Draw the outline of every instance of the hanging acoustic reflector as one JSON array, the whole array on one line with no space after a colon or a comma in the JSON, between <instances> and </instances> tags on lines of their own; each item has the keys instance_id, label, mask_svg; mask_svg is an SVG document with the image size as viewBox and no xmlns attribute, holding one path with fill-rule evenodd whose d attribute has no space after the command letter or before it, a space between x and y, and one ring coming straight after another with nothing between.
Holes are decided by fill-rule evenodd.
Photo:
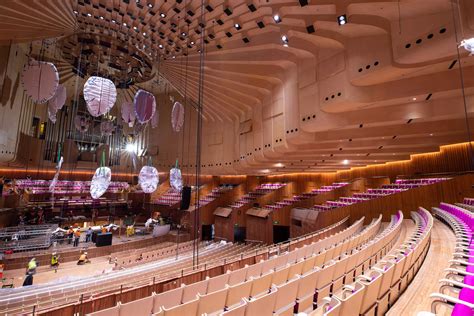
<instances>
[{"instance_id":1,"label":"hanging acoustic reflector","mask_svg":"<svg viewBox=\"0 0 474 316\"><path fill-rule=\"evenodd\" d=\"M87 131L88 130L90 125L90 122L89 118L81 115L77 115L74 119L74 124L77 130L83 133Z\"/></svg>"},{"instance_id":2,"label":"hanging acoustic reflector","mask_svg":"<svg viewBox=\"0 0 474 316\"><path fill-rule=\"evenodd\" d=\"M121 112L122 118L125 123L129 125L129 127L133 127L136 118L135 113L134 104L130 102L124 102L122 105Z\"/></svg>"},{"instance_id":3,"label":"hanging acoustic reflector","mask_svg":"<svg viewBox=\"0 0 474 316\"><path fill-rule=\"evenodd\" d=\"M183 105L179 102L175 102L173 106L171 119L172 127L175 132L179 132L181 129L184 123L184 109Z\"/></svg>"},{"instance_id":4,"label":"hanging acoustic reflector","mask_svg":"<svg viewBox=\"0 0 474 316\"><path fill-rule=\"evenodd\" d=\"M59 110L63 107L66 101L66 89L63 85L59 85L54 96L48 101L48 116L50 120L54 123L56 122L56 115Z\"/></svg>"},{"instance_id":5,"label":"hanging acoustic reflector","mask_svg":"<svg viewBox=\"0 0 474 316\"><path fill-rule=\"evenodd\" d=\"M144 90L138 90L134 98L134 106L136 118L141 124L148 123L146 122L150 121L154 114L156 109L156 101L154 95Z\"/></svg>"},{"instance_id":6,"label":"hanging acoustic reflector","mask_svg":"<svg viewBox=\"0 0 474 316\"><path fill-rule=\"evenodd\" d=\"M143 166L141 170L140 171L138 178L138 182L140 186L145 193L150 193L154 192L157 188L159 181L159 176L158 172L156 168L152 166Z\"/></svg>"},{"instance_id":7,"label":"hanging acoustic reflector","mask_svg":"<svg viewBox=\"0 0 474 316\"><path fill-rule=\"evenodd\" d=\"M111 80L104 78L95 76L91 76L86 82L83 90L84 94L84 98L86 102L87 108L89 112L92 116L97 117L106 113L113 107L116 100L117 94L116 88L114 84Z\"/></svg>"},{"instance_id":8,"label":"hanging acoustic reflector","mask_svg":"<svg viewBox=\"0 0 474 316\"><path fill-rule=\"evenodd\" d=\"M111 169L107 167L100 167L96 169L96 170L91 182L90 190L91 196L94 199L100 198L107 190L110 184L111 180Z\"/></svg>"},{"instance_id":9,"label":"hanging acoustic reflector","mask_svg":"<svg viewBox=\"0 0 474 316\"><path fill-rule=\"evenodd\" d=\"M115 129L115 127L112 121L103 121L102 123L101 121L100 127L101 135L106 136L111 136L113 132Z\"/></svg>"},{"instance_id":10,"label":"hanging acoustic reflector","mask_svg":"<svg viewBox=\"0 0 474 316\"><path fill-rule=\"evenodd\" d=\"M179 168L175 167L170 170L170 184L173 189L179 192L181 192L181 191L183 187L182 176L181 171Z\"/></svg>"},{"instance_id":11,"label":"hanging acoustic reflector","mask_svg":"<svg viewBox=\"0 0 474 316\"><path fill-rule=\"evenodd\" d=\"M21 77L25 91L35 103L44 103L50 100L55 94L59 84L59 77L58 72L54 64L47 62L43 62L31 60L24 67Z\"/></svg>"}]
</instances>

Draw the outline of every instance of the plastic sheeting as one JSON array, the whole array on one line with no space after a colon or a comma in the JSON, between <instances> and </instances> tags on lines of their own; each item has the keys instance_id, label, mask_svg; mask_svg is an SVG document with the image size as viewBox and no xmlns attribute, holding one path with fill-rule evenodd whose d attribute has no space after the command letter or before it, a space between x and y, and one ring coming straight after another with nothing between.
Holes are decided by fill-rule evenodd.
<instances>
[{"instance_id":1,"label":"plastic sheeting","mask_svg":"<svg viewBox=\"0 0 474 316\"><path fill-rule=\"evenodd\" d=\"M136 119L135 113L134 104L130 102L124 102L122 105L121 112L122 118L125 123L129 125L129 127L133 127L134 124Z\"/></svg>"},{"instance_id":2,"label":"plastic sheeting","mask_svg":"<svg viewBox=\"0 0 474 316\"><path fill-rule=\"evenodd\" d=\"M91 193L91 197L94 199L100 198L107 190L111 182L111 169L107 167L100 167L96 169L96 170L91 182L90 193Z\"/></svg>"},{"instance_id":3,"label":"plastic sheeting","mask_svg":"<svg viewBox=\"0 0 474 316\"><path fill-rule=\"evenodd\" d=\"M143 166L141 170L140 171L138 178L138 182L140 186L145 193L150 193L154 192L157 188L159 181L159 176L158 172L156 168L152 166Z\"/></svg>"},{"instance_id":4,"label":"plastic sheeting","mask_svg":"<svg viewBox=\"0 0 474 316\"><path fill-rule=\"evenodd\" d=\"M61 157L56 168L57 169L54 177L50 184L49 189L50 192L54 192L56 185L57 184L60 171L63 161L63 157Z\"/></svg>"},{"instance_id":5,"label":"plastic sheeting","mask_svg":"<svg viewBox=\"0 0 474 316\"><path fill-rule=\"evenodd\" d=\"M86 102L87 108L89 112L92 116L97 117L106 113L113 107L116 100L117 94L116 88L114 84L111 80L104 78L95 76L91 76L86 82L84 86L84 98Z\"/></svg>"},{"instance_id":6,"label":"plastic sheeting","mask_svg":"<svg viewBox=\"0 0 474 316\"><path fill-rule=\"evenodd\" d=\"M183 105L179 102L175 102L173 106L171 119L172 125L172 127L175 132L179 132L181 129L184 123L184 109Z\"/></svg>"},{"instance_id":7,"label":"plastic sheeting","mask_svg":"<svg viewBox=\"0 0 474 316\"><path fill-rule=\"evenodd\" d=\"M151 120L156 110L156 100L154 95L144 90L138 90L134 98L134 105L135 113L137 121L143 124Z\"/></svg>"},{"instance_id":8,"label":"plastic sheeting","mask_svg":"<svg viewBox=\"0 0 474 316\"><path fill-rule=\"evenodd\" d=\"M30 96L35 103L44 103L50 100L55 94L59 84L59 77L58 72L54 64L47 62L43 62L31 60L24 67L21 77L26 94Z\"/></svg>"},{"instance_id":9,"label":"plastic sheeting","mask_svg":"<svg viewBox=\"0 0 474 316\"><path fill-rule=\"evenodd\" d=\"M183 184L181 170L177 168L172 168L170 171L170 184L173 189L179 192L181 192L183 187Z\"/></svg>"}]
</instances>

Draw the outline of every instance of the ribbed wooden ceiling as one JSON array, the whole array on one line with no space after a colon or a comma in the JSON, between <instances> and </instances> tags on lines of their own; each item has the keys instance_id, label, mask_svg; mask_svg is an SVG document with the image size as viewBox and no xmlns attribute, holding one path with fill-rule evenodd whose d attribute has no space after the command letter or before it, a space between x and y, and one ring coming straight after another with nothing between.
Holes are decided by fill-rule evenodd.
<instances>
[{"instance_id":1,"label":"ribbed wooden ceiling","mask_svg":"<svg viewBox=\"0 0 474 316\"><path fill-rule=\"evenodd\" d=\"M203 174L255 173L259 174L298 171L329 171L405 159L411 154L437 150L440 145L465 141L468 137L466 122L472 123L473 60L464 49L456 49L460 40L474 36L474 3L466 0L366 1L333 0L287 1L283 0L245 1L205 1L205 9L201 11L201 1L115 0L8 0L0 2L0 41L27 41L52 37L62 37L81 32L104 34L124 40L152 60L154 71L158 72L178 90L192 100L197 101L200 69L200 53L204 52L204 126L202 156ZM71 76L73 66L61 65L65 70L64 76ZM344 15L347 21L346 25L339 25L338 18ZM462 71L465 89L461 88Z\"/></svg>"}]
</instances>

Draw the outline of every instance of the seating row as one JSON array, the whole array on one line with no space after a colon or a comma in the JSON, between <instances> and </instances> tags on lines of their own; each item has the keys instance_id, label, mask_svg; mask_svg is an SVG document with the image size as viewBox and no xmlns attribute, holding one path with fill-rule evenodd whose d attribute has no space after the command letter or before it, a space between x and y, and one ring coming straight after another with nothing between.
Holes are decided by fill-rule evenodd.
<instances>
[{"instance_id":1,"label":"seating row","mask_svg":"<svg viewBox=\"0 0 474 316\"><path fill-rule=\"evenodd\" d=\"M427 253L430 239L431 229L433 224L433 220L430 214L425 209L420 209L417 213L413 212L412 217L416 223L416 228L411 236L401 245L397 247L384 256L380 261L373 265L361 275L357 277L355 282L345 286L331 297L324 298L321 305L308 315L314 316L316 315L347 316L370 315L384 315L392 304L396 301L399 296L407 287L420 267Z\"/></svg>"},{"instance_id":2,"label":"seating row","mask_svg":"<svg viewBox=\"0 0 474 316\"><path fill-rule=\"evenodd\" d=\"M235 313L234 307L241 310L243 305L249 314L253 315L257 312L283 314L292 313L296 302L296 292L300 284L300 277L315 269L315 273L308 280L315 280L315 277L320 276L320 282L324 283L323 287L327 288L326 280L332 281L332 272L343 265L330 264L328 269L321 268L326 260L330 261L340 256L345 246L349 247L358 245L380 230L381 216L361 232L358 231L361 221L342 232L318 242L259 263L212 278L189 285L184 285L176 289L139 300L117 306L111 309L92 314L95 315L124 315L132 311L137 315L148 315L152 313L170 315L183 315L225 313ZM339 241L337 245L329 244L330 240ZM357 233L349 238L347 233ZM302 283L302 291L306 291ZM260 310L265 305L265 311ZM224 313L224 309L230 310ZM347 262L343 261L344 267Z\"/></svg>"},{"instance_id":3,"label":"seating row","mask_svg":"<svg viewBox=\"0 0 474 316\"><path fill-rule=\"evenodd\" d=\"M446 276L438 282L440 282L439 293L432 293L430 296L432 300L431 312L435 315L439 306L447 306L450 311L452 308L452 315L474 315L474 243L473 239L474 219L474 214L470 211L458 206L445 203L441 203L439 208L433 208L433 212L441 221L445 223L454 231L456 239L455 250L453 254L453 259L449 261L450 265L446 270Z\"/></svg>"}]
</instances>

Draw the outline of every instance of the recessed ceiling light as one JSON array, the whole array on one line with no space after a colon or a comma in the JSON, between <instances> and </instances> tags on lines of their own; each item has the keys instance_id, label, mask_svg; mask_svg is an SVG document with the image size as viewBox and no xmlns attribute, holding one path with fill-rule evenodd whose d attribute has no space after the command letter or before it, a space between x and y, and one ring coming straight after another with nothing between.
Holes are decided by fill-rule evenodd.
<instances>
[{"instance_id":1,"label":"recessed ceiling light","mask_svg":"<svg viewBox=\"0 0 474 316\"><path fill-rule=\"evenodd\" d=\"M152 3L148 3L147 5L150 9L151 7L152 9L153 5Z\"/></svg>"},{"instance_id":2,"label":"recessed ceiling light","mask_svg":"<svg viewBox=\"0 0 474 316\"><path fill-rule=\"evenodd\" d=\"M412 100L415 101L418 99L415 97L413 97Z\"/></svg>"},{"instance_id":3,"label":"recessed ceiling light","mask_svg":"<svg viewBox=\"0 0 474 316\"><path fill-rule=\"evenodd\" d=\"M161 44L159 44L159 48L162 49L163 47L163 45Z\"/></svg>"},{"instance_id":4,"label":"recessed ceiling light","mask_svg":"<svg viewBox=\"0 0 474 316\"><path fill-rule=\"evenodd\" d=\"M182 36L186 36L186 32L182 32L181 34Z\"/></svg>"},{"instance_id":5,"label":"recessed ceiling light","mask_svg":"<svg viewBox=\"0 0 474 316\"><path fill-rule=\"evenodd\" d=\"M141 33L144 35L142 36L146 36L146 32Z\"/></svg>"},{"instance_id":6,"label":"recessed ceiling light","mask_svg":"<svg viewBox=\"0 0 474 316\"><path fill-rule=\"evenodd\" d=\"M123 22L123 26L127 26L127 23Z\"/></svg>"},{"instance_id":7,"label":"recessed ceiling light","mask_svg":"<svg viewBox=\"0 0 474 316\"><path fill-rule=\"evenodd\" d=\"M431 134L430 132L430 136L433 136L432 132Z\"/></svg>"},{"instance_id":8,"label":"recessed ceiling light","mask_svg":"<svg viewBox=\"0 0 474 316\"><path fill-rule=\"evenodd\" d=\"M100 16L100 19L103 20L105 18L102 16Z\"/></svg>"},{"instance_id":9,"label":"recessed ceiling light","mask_svg":"<svg viewBox=\"0 0 474 316\"><path fill-rule=\"evenodd\" d=\"M283 40L281 41L288 42L288 39L286 35L282 35L281 39Z\"/></svg>"},{"instance_id":10,"label":"recessed ceiling light","mask_svg":"<svg viewBox=\"0 0 474 316\"><path fill-rule=\"evenodd\" d=\"M238 30L242 29L241 28L240 24L236 23L235 22L234 27Z\"/></svg>"},{"instance_id":11,"label":"recessed ceiling light","mask_svg":"<svg viewBox=\"0 0 474 316\"><path fill-rule=\"evenodd\" d=\"M92 16L91 13L87 13L87 16L90 17Z\"/></svg>"},{"instance_id":12,"label":"recessed ceiling light","mask_svg":"<svg viewBox=\"0 0 474 316\"><path fill-rule=\"evenodd\" d=\"M77 15L79 12L77 10L73 10L73 13Z\"/></svg>"},{"instance_id":13,"label":"recessed ceiling light","mask_svg":"<svg viewBox=\"0 0 474 316\"><path fill-rule=\"evenodd\" d=\"M160 13L160 16L163 18L167 17L166 16L166 14L164 13Z\"/></svg>"},{"instance_id":14,"label":"recessed ceiling light","mask_svg":"<svg viewBox=\"0 0 474 316\"><path fill-rule=\"evenodd\" d=\"M139 29L135 26L132 28L135 30Z\"/></svg>"},{"instance_id":15,"label":"recessed ceiling light","mask_svg":"<svg viewBox=\"0 0 474 316\"><path fill-rule=\"evenodd\" d=\"M345 161L344 159L342 163L345 165L348 165L349 164L349 160L345 159Z\"/></svg>"},{"instance_id":16,"label":"recessed ceiling light","mask_svg":"<svg viewBox=\"0 0 474 316\"><path fill-rule=\"evenodd\" d=\"M110 21L115 24L117 22L113 19Z\"/></svg>"},{"instance_id":17,"label":"recessed ceiling light","mask_svg":"<svg viewBox=\"0 0 474 316\"><path fill-rule=\"evenodd\" d=\"M273 18L276 23L280 23L281 21L281 19L279 15L277 14L276 13L273 17Z\"/></svg>"},{"instance_id":18,"label":"recessed ceiling light","mask_svg":"<svg viewBox=\"0 0 474 316\"><path fill-rule=\"evenodd\" d=\"M195 44L194 41L191 41L190 44L193 45Z\"/></svg>"}]
</instances>

